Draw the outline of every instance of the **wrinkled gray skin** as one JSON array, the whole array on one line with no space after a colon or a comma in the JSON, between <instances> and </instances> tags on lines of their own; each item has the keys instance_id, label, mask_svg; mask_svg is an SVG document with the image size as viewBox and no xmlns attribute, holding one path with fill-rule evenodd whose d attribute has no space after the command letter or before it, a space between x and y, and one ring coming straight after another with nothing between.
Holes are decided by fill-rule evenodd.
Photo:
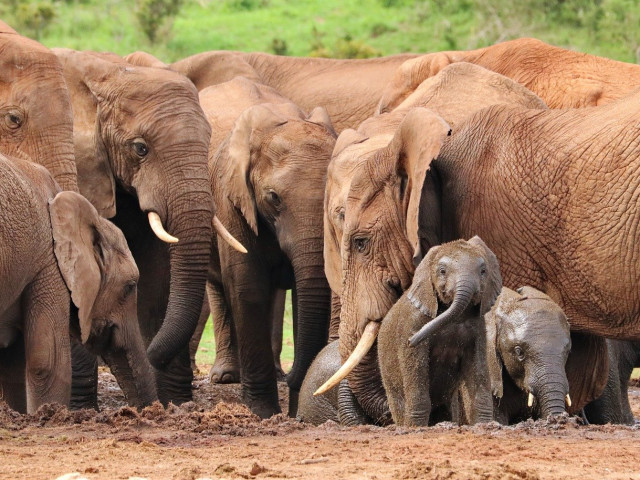
<instances>
[{"instance_id":1,"label":"wrinkled gray skin","mask_svg":"<svg viewBox=\"0 0 640 480\"><path fill-rule=\"evenodd\" d=\"M47 170L32 163L0 155L0 201L3 207L0 216L0 271L4 272L0 286L0 381L4 400L15 410L32 413L42 404L52 402L69 405L71 390L71 357L69 332L95 353L104 355L131 404L138 406L147 405L157 398L151 369L147 359L137 323L136 310L136 288L138 272L121 232L109 222L103 219L85 198L74 192L62 192ZM70 299L75 303L70 316Z\"/></svg>"},{"instance_id":2,"label":"wrinkled gray skin","mask_svg":"<svg viewBox=\"0 0 640 480\"><path fill-rule=\"evenodd\" d=\"M373 423L371 419L366 415L351 392L346 379L341 382L339 386L317 396L312 394L331 377L341 367L341 360L338 348L338 342L334 340L324 347L316 357L308 370L300 390L297 420L304 422L319 425L329 420L348 426Z\"/></svg>"},{"instance_id":3,"label":"wrinkled gray skin","mask_svg":"<svg viewBox=\"0 0 640 480\"><path fill-rule=\"evenodd\" d=\"M487 334L487 357L495 403L494 414L496 420L504 424L516 423L529 417L546 418L550 415L558 415L566 412L565 399L569 389L565 366L571 346L571 341L568 321L561 309L549 296L531 287L523 287L515 291L505 287L490 312L485 315ZM531 409L527 405L529 392L533 394L535 400Z\"/></svg>"},{"instance_id":4,"label":"wrinkled gray skin","mask_svg":"<svg viewBox=\"0 0 640 480\"><path fill-rule=\"evenodd\" d=\"M636 421L631 410L628 397L628 383L633 369L640 366L640 343L636 342L607 339L609 358L609 374L607 384L601 396L584 407L584 413L587 420L594 424L603 424L607 423L633 425Z\"/></svg>"},{"instance_id":5,"label":"wrinkled gray skin","mask_svg":"<svg viewBox=\"0 0 640 480\"><path fill-rule=\"evenodd\" d=\"M416 270L411 287L398 300L383 319L378 336L378 355L380 370L392 417L396 424L404 426L423 426L454 418L450 400L464 384L469 405L464 417L471 424L493 420L493 409L486 356L484 314L490 309L502 286L498 261L478 236L467 241L459 240L431 248Z\"/></svg>"}]
</instances>

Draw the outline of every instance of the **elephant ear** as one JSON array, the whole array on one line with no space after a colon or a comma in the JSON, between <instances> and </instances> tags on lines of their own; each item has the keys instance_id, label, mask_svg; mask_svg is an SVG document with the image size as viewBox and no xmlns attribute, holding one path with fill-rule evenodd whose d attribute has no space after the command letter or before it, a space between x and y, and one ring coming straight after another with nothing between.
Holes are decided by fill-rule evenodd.
<instances>
[{"instance_id":1,"label":"elephant ear","mask_svg":"<svg viewBox=\"0 0 640 480\"><path fill-rule=\"evenodd\" d=\"M500 294L502 289L502 282L499 264L497 258L480 237L475 236L467 242L481 250L485 259L487 271L487 280L481 301L480 314L485 315L491 308Z\"/></svg>"},{"instance_id":2,"label":"elephant ear","mask_svg":"<svg viewBox=\"0 0 640 480\"><path fill-rule=\"evenodd\" d=\"M115 179L110 166L108 152L102 138L101 113L102 105L107 99L107 87L115 73L117 66L92 54L65 49L53 49L63 65L65 78L72 102L73 116L74 147L78 176L79 191L91 202L103 217L110 218L115 215Z\"/></svg>"},{"instance_id":3,"label":"elephant ear","mask_svg":"<svg viewBox=\"0 0 640 480\"><path fill-rule=\"evenodd\" d=\"M227 196L234 206L239 209L255 235L258 235L257 212L257 207L253 190L250 181L250 170L252 162L252 153L258 149L262 134L286 123L287 119L265 104L261 104L249 108L243 112L236 121L229 138L228 147L228 158L224 169L222 183L225 187Z\"/></svg>"},{"instance_id":4,"label":"elephant ear","mask_svg":"<svg viewBox=\"0 0 640 480\"><path fill-rule=\"evenodd\" d=\"M499 311L504 300L504 294L499 296L496 302L490 310L484 315L486 332L486 355L489 374L492 393L496 398L502 398L503 394L503 380L502 376L503 366L499 351L498 339L499 333Z\"/></svg>"},{"instance_id":5,"label":"elephant ear","mask_svg":"<svg viewBox=\"0 0 640 480\"><path fill-rule=\"evenodd\" d=\"M324 107L318 107L314 108L310 114L306 119L309 122L323 127L327 129L334 138L338 136L335 131L330 117L328 113Z\"/></svg>"},{"instance_id":6,"label":"elephant ear","mask_svg":"<svg viewBox=\"0 0 640 480\"><path fill-rule=\"evenodd\" d=\"M339 135L336 141L332 154L332 159L338 157L345 149L351 145L356 144L362 143L370 138L352 129L344 129Z\"/></svg>"},{"instance_id":7,"label":"elephant ear","mask_svg":"<svg viewBox=\"0 0 640 480\"><path fill-rule=\"evenodd\" d=\"M406 233L408 239L414 249L414 263L418 262L422 256L418 232L419 226L419 210L424 183L432 162L438 155L445 139L451 132L449 125L439 116L432 111L425 108L416 108L409 111L396 132L388 148L397 159L396 170L398 175L403 178L403 200L404 204Z\"/></svg>"},{"instance_id":8,"label":"elephant ear","mask_svg":"<svg viewBox=\"0 0 640 480\"><path fill-rule=\"evenodd\" d=\"M79 310L79 319L82 343L86 342L91 331L91 313L101 285L102 273L104 269L105 256L100 232L98 226L101 219L96 210L83 196L71 191L65 191L57 194L55 198L49 202L49 207L54 243L54 250L60 271L71 294L72 301Z\"/></svg>"},{"instance_id":9,"label":"elephant ear","mask_svg":"<svg viewBox=\"0 0 640 480\"><path fill-rule=\"evenodd\" d=\"M431 272L433 268L437 253L440 247L436 246L431 248L416 269L412 283L407 292L407 298L412 304L416 308L424 315L432 319L437 316L438 304L436 291L432 281Z\"/></svg>"}]
</instances>

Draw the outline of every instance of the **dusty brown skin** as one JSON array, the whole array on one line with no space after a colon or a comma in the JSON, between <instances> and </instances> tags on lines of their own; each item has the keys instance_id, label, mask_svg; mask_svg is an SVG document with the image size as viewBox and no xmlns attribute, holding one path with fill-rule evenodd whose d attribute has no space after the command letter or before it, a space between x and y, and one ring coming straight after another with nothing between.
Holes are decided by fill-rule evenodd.
<instances>
[{"instance_id":1,"label":"dusty brown skin","mask_svg":"<svg viewBox=\"0 0 640 480\"><path fill-rule=\"evenodd\" d=\"M325 173L335 141L335 134L325 109L316 109L309 115L270 88L240 78L202 90L199 98L213 130L210 150L210 180L218 215L231 232L249 251L243 255L218 241L218 252L213 255L208 286L209 300L214 317L233 323L239 354L244 398L254 413L265 418L279 412L271 339L272 313L280 290L295 288L294 302L296 329L294 364L286 379L292 391L289 413L295 416L297 395L310 362L326 343L330 310L330 291L324 275L322 231L322 212Z\"/></svg>"},{"instance_id":2,"label":"dusty brown skin","mask_svg":"<svg viewBox=\"0 0 640 480\"><path fill-rule=\"evenodd\" d=\"M503 424L516 423L530 417L546 419L550 415L558 415L565 412L566 399L569 389L565 366L571 346L568 320L561 309L549 296L531 287L523 287L515 291L504 287L491 311L485 315L487 334L487 354L493 394L495 398L494 417ZM534 397L533 405L528 407L529 393Z\"/></svg>"},{"instance_id":3,"label":"dusty brown skin","mask_svg":"<svg viewBox=\"0 0 640 480\"><path fill-rule=\"evenodd\" d=\"M196 90L188 79L170 70L132 66L115 55L57 49L56 53L63 65L73 104L75 151L80 191L107 217L116 215L113 220L123 231L140 271L138 314L140 328L148 348L149 360L154 367L161 401L178 403L191 398L192 373L189 362L188 343L201 311L211 244L213 204L208 178L207 163L210 128L199 104ZM166 230L180 241L169 246L154 237L147 220L147 212L156 212ZM92 367L86 373L89 377L95 371Z\"/></svg>"},{"instance_id":4,"label":"dusty brown skin","mask_svg":"<svg viewBox=\"0 0 640 480\"><path fill-rule=\"evenodd\" d=\"M332 288L341 290L342 307L340 328L341 352L343 362L353 350L368 322L381 320L410 283L414 268L412 258L420 259L423 252L440 243L440 230L432 231L427 223L422 229L427 239L423 250L418 243L418 215L420 211L420 197L435 186L429 184L424 186L424 175L429 163L438 153L442 142L448 131L439 117L422 109L408 111L403 109L369 119L355 132L349 129L340 135L329 170L325 203L325 261L327 277ZM535 108L544 108L544 103L524 88L504 77L476 66L466 64L452 67L433 79L431 89L423 91L426 101L413 97L415 105L450 105L447 121L458 125L471 113L495 102L516 103ZM373 418L388 418L384 391L379 376L375 346L349 379L349 384L367 413ZM333 169L341 169L343 164L352 173L332 175ZM457 89L456 77L459 73L461 85L474 84L473 88ZM467 99L464 103L456 101L459 96Z\"/></svg>"},{"instance_id":5,"label":"dusty brown skin","mask_svg":"<svg viewBox=\"0 0 640 480\"><path fill-rule=\"evenodd\" d=\"M405 426L424 426L455 418L451 401L461 387L465 390L466 411L462 422L475 423L493 421L493 403L490 386L485 339L484 314L489 311L502 286L498 261L478 236L467 241L459 240L431 248L416 270L411 286L392 307L383 320L378 337L378 356L381 376L394 423ZM426 327L431 332L418 343L414 341Z\"/></svg>"},{"instance_id":6,"label":"dusty brown skin","mask_svg":"<svg viewBox=\"0 0 640 480\"><path fill-rule=\"evenodd\" d=\"M0 156L2 206L0 238L4 253L0 256L0 270L4 272L0 308L0 360L3 366L0 376L3 398L18 410L33 412L42 404L52 402L68 405L71 391L71 352L69 339L70 299L74 303L78 313L71 316L71 331L86 347L103 356L112 368L132 405L147 405L157 399L151 369L147 359L138 327L135 308L138 271L121 232L107 220L103 219L85 198L74 192L62 192L45 168L17 159Z\"/></svg>"},{"instance_id":7,"label":"dusty brown skin","mask_svg":"<svg viewBox=\"0 0 640 480\"><path fill-rule=\"evenodd\" d=\"M471 51L453 51L432 53L409 60L397 69L381 97L377 112L387 112L395 108L417 88L426 79L435 75L448 65L457 62L470 62L506 76L523 85L536 94L551 108L573 108L602 105L623 97L640 85L640 66L564 49L532 38L522 38Z\"/></svg>"},{"instance_id":8,"label":"dusty brown skin","mask_svg":"<svg viewBox=\"0 0 640 480\"><path fill-rule=\"evenodd\" d=\"M35 41L20 35L6 24L0 21L0 151L7 155L37 163L48 169L62 189L77 191L77 179L73 145L73 122L70 99L60 63L55 55L47 48Z\"/></svg>"}]
</instances>

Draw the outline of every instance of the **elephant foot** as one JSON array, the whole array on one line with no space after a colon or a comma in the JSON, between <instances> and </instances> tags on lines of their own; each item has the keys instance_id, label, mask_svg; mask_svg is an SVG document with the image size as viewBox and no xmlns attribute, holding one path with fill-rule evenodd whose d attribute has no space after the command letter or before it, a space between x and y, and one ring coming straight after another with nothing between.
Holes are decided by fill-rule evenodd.
<instances>
[{"instance_id":1,"label":"elephant foot","mask_svg":"<svg viewBox=\"0 0 640 480\"><path fill-rule=\"evenodd\" d=\"M299 390L290 389L289 392L288 416L292 418L296 418L298 409L299 397Z\"/></svg>"},{"instance_id":2,"label":"elephant foot","mask_svg":"<svg viewBox=\"0 0 640 480\"><path fill-rule=\"evenodd\" d=\"M276 378L278 382L281 382L286 380L286 375L281 366L279 363L276 363L275 367L276 371Z\"/></svg>"},{"instance_id":3,"label":"elephant foot","mask_svg":"<svg viewBox=\"0 0 640 480\"><path fill-rule=\"evenodd\" d=\"M281 413L281 409L279 405L277 390L276 388L271 389L263 394L259 395L247 393L247 389L243 388L243 402L250 408L251 412L263 419L268 418L274 415Z\"/></svg>"},{"instance_id":4,"label":"elephant foot","mask_svg":"<svg viewBox=\"0 0 640 480\"><path fill-rule=\"evenodd\" d=\"M228 384L240 382L240 370L237 362L221 357L217 357L209 373L209 379L211 383Z\"/></svg>"},{"instance_id":5,"label":"elephant foot","mask_svg":"<svg viewBox=\"0 0 640 480\"><path fill-rule=\"evenodd\" d=\"M193 372L190 365L188 350L184 349L169 363L165 369L160 370L156 369L155 372L158 397L161 403L166 406L169 402L178 405L188 402L193 400L192 391Z\"/></svg>"}]
</instances>

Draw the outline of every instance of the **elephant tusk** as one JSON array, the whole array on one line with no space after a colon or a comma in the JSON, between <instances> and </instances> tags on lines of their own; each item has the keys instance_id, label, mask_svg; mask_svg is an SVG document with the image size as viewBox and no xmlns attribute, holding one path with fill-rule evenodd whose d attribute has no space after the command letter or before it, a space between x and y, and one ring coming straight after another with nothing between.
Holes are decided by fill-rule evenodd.
<instances>
[{"instance_id":1,"label":"elephant tusk","mask_svg":"<svg viewBox=\"0 0 640 480\"><path fill-rule=\"evenodd\" d=\"M527 403L529 408L533 406L534 398L533 394L530 392L529 391L528 399L528 403Z\"/></svg>"},{"instance_id":2,"label":"elephant tusk","mask_svg":"<svg viewBox=\"0 0 640 480\"><path fill-rule=\"evenodd\" d=\"M572 405L571 397L568 393L565 398L567 407L571 407Z\"/></svg>"},{"instance_id":3,"label":"elephant tusk","mask_svg":"<svg viewBox=\"0 0 640 480\"><path fill-rule=\"evenodd\" d=\"M236 239L232 235L224 226L215 214L213 218L212 224L217 233L233 248L238 251L242 253L248 253L245 247Z\"/></svg>"},{"instance_id":4,"label":"elephant tusk","mask_svg":"<svg viewBox=\"0 0 640 480\"><path fill-rule=\"evenodd\" d=\"M156 236L161 240L167 243L178 243L179 239L169 234L164 228L161 220L159 216L156 212L150 211L148 214L148 218L150 226Z\"/></svg>"},{"instance_id":5,"label":"elephant tusk","mask_svg":"<svg viewBox=\"0 0 640 480\"><path fill-rule=\"evenodd\" d=\"M371 321L366 326L361 338L352 353L342 366L333 374L331 378L327 381L312 394L315 396L322 394L339 384L358 364L368 352L375 341L380 327L380 322Z\"/></svg>"}]
</instances>

